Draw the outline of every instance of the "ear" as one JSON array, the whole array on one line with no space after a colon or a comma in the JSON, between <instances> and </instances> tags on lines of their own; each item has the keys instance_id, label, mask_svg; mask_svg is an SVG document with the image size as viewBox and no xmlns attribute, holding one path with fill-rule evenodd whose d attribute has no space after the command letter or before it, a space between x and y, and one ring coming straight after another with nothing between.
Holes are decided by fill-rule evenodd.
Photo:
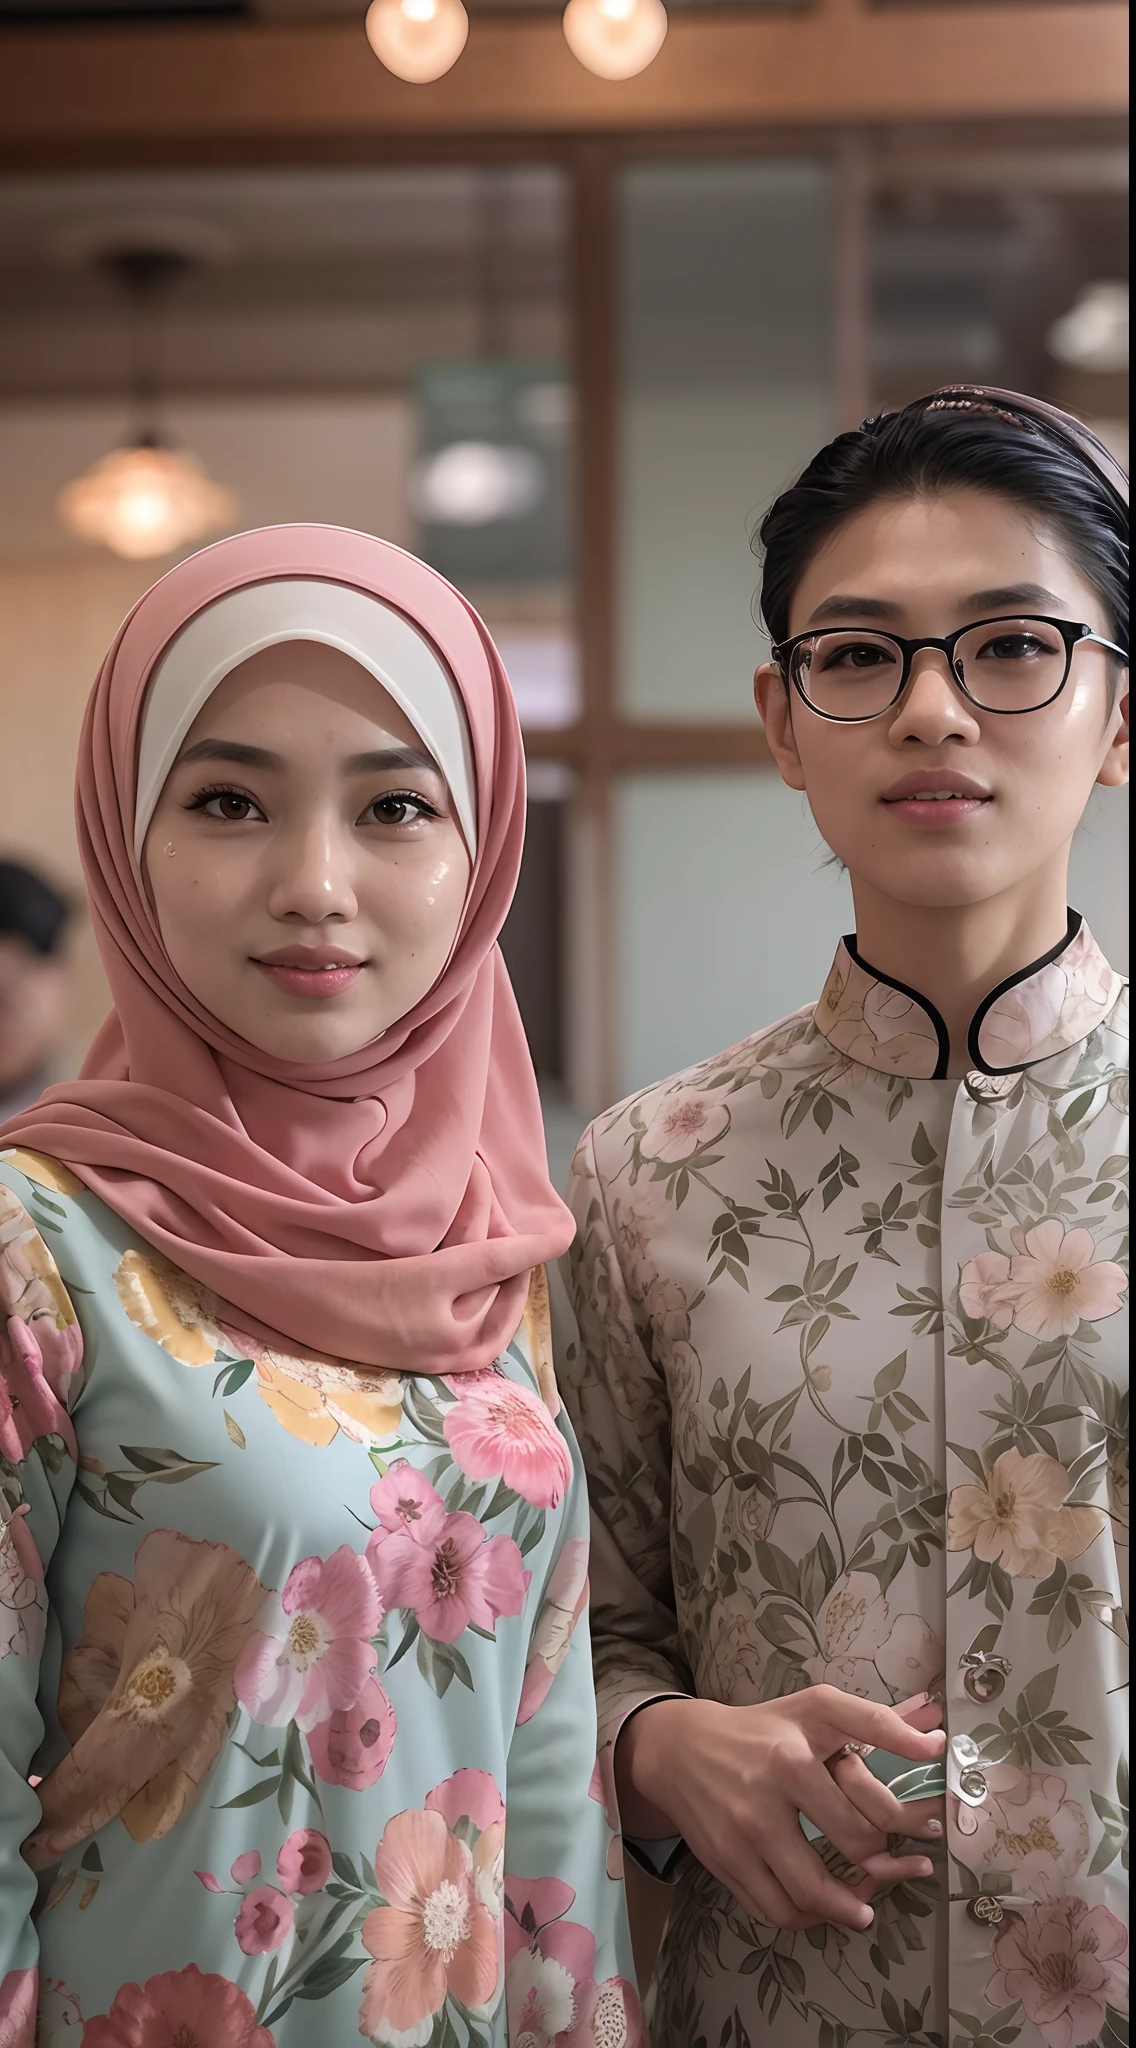
<instances>
[{"instance_id":1,"label":"ear","mask_svg":"<svg viewBox=\"0 0 1136 2048\"><path fill-rule=\"evenodd\" d=\"M791 694L776 663L767 662L755 671L754 695L770 749L783 780L789 787L801 791L805 790L805 779L797 747L792 717Z\"/></svg>"},{"instance_id":2,"label":"ear","mask_svg":"<svg viewBox=\"0 0 1136 2048\"><path fill-rule=\"evenodd\" d=\"M1097 783L1106 786L1126 786L1129 780L1129 712L1128 673L1125 669L1123 680L1123 692L1119 697L1115 712L1119 714L1104 760L1096 778Z\"/></svg>"}]
</instances>

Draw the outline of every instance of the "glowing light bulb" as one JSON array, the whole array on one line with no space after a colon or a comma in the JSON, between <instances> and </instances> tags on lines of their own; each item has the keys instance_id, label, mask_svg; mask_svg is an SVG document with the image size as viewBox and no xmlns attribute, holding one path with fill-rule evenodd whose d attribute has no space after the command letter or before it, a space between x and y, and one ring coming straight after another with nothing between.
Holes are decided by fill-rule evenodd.
<instances>
[{"instance_id":1,"label":"glowing light bulb","mask_svg":"<svg viewBox=\"0 0 1136 2048\"><path fill-rule=\"evenodd\" d=\"M102 544L127 560L156 557L233 524L239 504L233 492L210 479L197 459L184 451L146 445L115 449L61 491L55 505L62 523L81 539Z\"/></svg>"},{"instance_id":2,"label":"glowing light bulb","mask_svg":"<svg viewBox=\"0 0 1136 2048\"><path fill-rule=\"evenodd\" d=\"M663 0L568 0L563 17L564 36L577 59L595 74L608 79L625 79L640 73L654 60L665 38L668 24Z\"/></svg>"},{"instance_id":3,"label":"glowing light bulb","mask_svg":"<svg viewBox=\"0 0 1136 2048\"><path fill-rule=\"evenodd\" d=\"M468 16L460 0L371 0L365 23L367 38L374 53L391 73L411 83L428 83L444 75L459 58L468 37Z\"/></svg>"}]
</instances>

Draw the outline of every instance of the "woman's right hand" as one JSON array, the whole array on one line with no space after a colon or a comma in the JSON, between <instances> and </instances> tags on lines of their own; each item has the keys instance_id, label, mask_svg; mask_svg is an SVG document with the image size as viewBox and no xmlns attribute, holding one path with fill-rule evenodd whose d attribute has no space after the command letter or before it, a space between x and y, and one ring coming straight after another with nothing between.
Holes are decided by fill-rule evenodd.
<instances>
[{"instance_id":1,"label":"woman's right hand","mask_svg":"<svg viewBox=\"0 0 1136 2048\"><path fill-rule=\"evenodd\" d=\"M845 1772L843 1787L828 1768L849 1743L886 1750L921 1765L936 1761L946 1745L937 1705L927 1700L905 1702L901 1712L822 1684L775 1701L741 1708L694 1698L663 1698L637 1710L618 1737L615 1764L625 1834L647 1836L680 1835L698 1859L756 1919L790 1930L827 1922L863 1930L875 1917L863 1892L931 1874L933 1866L924 1856L894 1856L888 1848L889 1833L941 1840L940 1800L903 1805L872 1778L867 1815L854 1801L859 1773ZM802 1813L869 1880L865 1887L842 1882L828 1871L800 1828Z\"/></svg>"}]
</instances>

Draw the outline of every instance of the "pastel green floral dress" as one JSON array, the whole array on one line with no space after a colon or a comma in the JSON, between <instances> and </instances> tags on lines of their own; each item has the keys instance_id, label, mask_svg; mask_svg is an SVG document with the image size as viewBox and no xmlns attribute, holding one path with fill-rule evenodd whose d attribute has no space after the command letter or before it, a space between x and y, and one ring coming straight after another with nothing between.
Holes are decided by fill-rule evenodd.
<instances>
[{"instance_id":1,"label":"pastel green floral dress","mask_svg":"<svg viewBox=\"0 0 1136 2048\"><path fill-rule=\"evenodd\" d=\"M945 1029L918 995L877 975L843 943L818 1005L614 1109L584 1135L574 1169L574 1291L582 1347L560 1372L588 1465L596 1520L591 1617L602 1737L609 1745L636 1704L675 1691L746 1705L824 1681L881 1702L939 1690L948 1722L948 1840L936 1875L885 1895L865 1936L826 1926L791 1934L755 1923L689 1855L682 1866L648 2013L657 2048L1081 2048L1127 2041L1127 1058L1127 992L1075 916L1063 947L990 995L973 1021L966 1078L945 1079Z\"/></svg>"},{"instance_id":2,"label":"pastel green floral dress","mask_svg":"<svg viewBox=\"0 0 1136 2048\"><path fill-rule=\"evenodd\" d=\"M617 1853L599 1786L587 1612L587 1504L577 1451L550 1372L546 1277L535 1276L522 1329L493 1370L464 1378L384 1377L322 1357L291 1357L251 1344L203 1291L132 1233L56 1161L10 1152L0 1168L0 2048L339 2048L362 2039L400 2048L642 2048Z\"/></svg>"}]
</instances>

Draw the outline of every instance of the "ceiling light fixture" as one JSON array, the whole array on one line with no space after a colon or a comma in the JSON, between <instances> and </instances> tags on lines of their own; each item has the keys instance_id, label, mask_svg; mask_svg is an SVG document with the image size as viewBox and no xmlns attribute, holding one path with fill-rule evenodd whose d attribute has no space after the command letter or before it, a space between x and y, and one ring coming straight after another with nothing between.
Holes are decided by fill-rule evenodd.
<instances>
[{"instance_id":1,"label":"ceiling light fixture","mask_svg":"<svg viewBox=\"0 0 1136 2048\"><path fill-rule=\"evenodd\" d=\"M460 0L372 0L365 18L365 31L372 50L386 68L401 79L415 84L432 82L450 70L464 49L469 29L468 15Z\"/></svg>"},{"instance_id":2,"label":"ceiling light fixture","mask_svg":"<svg viewBox=\"0 0 1136 2048\"><path fill-rule=\"evenodd\" d=\"M1097 281L1083 287L1070 309L1051 325L1046 338L1047 348L1056 360L1075 368L1105 374L1127 371L1129 358L1129 285L1116 281Z\"/></svg>"},{"instance_id":3,"label":"ceiling light fixture","mask_svg":"<svg viewBox=\"0 0 1136 2048\"><path fill-rule=\"evenodd\" d=\"M454 442L425 459L412 474L410 494L412 509L424 521L472 528L521 518L534 511L544 495L545 484L540 462L530 449L475 441Z\"/></svg>"},{"instance_id":4,"label":"ceiling light fixture","mask_svg":"<svg viewBox=\"0 0 1136 2048\"><path fill-rule=\"evenodd\" d=\"M566 40L578 60L597 76L619 81L639 74L652 62L663 45L669 21L662 0L569 0L562 20Z\"/></svg>"},{"instance_id":5,"label":"ceiling light fixture","mask_svg":"<svg viewBox=\"0 0 1136 2048\"><path fill-rule=\"evenodd\" d=\"M196 456L163 443L156 429L157 375L157 311L160 300L189 265L181 253L150 249L113 252L99 259L130 299L133 310L133 359L132 394L137 426L129 443L110 452L60 491L55 506L61 522L80 539L104 545L123 558L144 560L162 555L233 524L239 503L231 490L212 481Z\"/></svg>"}]
</instances>

